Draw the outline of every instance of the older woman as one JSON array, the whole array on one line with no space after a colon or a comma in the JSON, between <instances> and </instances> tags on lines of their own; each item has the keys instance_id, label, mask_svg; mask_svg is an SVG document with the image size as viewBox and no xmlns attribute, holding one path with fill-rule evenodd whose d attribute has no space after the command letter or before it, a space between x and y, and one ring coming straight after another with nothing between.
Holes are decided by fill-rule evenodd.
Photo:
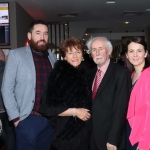
<instances>
[{"instance_id":1,"label":"older woman","mask_svg":"<svg viewBox=\"0 0 150 150\"><path fill-rule=\"evenodd\" d=\"M76 38L72 38L65 40L61 43L60 47L60 51L64 59L57 62L48 79L47 87L46 87L42 101L41 108L41 113L42 113L49 118L51 124L53 125L54 129L53 142L53 146L60 150L88 150L89 141L91 128L90 117L91 117L90 113L91 107L91 90L88 84L88 80L86 75L86 67L82 63L84 46L80 40Z\"/></svg>"},{"instance_id":2,"label":"older woman","mask_svg":"<svg viewBox=\"0 0 150 150\"><path fill-rule=\"evenodd\" d=\"M132 74L131 79L132 77L132 89L128 108L127 119L129 124L128 125L128 132L127 132L129 140L127 144L127 146L126 150L149 150L150 148L150 66L150 61L148 53L147 48L146 42L140 37L133 37L128 41L127 46L127 50L126 54L127 60L127 66L129 70L130 70Z\"/></svg>"}]
</instances>

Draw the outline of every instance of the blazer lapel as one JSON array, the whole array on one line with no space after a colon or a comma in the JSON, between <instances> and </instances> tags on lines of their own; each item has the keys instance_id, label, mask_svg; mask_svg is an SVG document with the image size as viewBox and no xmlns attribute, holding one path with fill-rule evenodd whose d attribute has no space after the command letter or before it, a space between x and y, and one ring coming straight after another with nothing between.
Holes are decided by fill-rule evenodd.
<instances>
[{"instance_id":1,"label":"blazer lapel","mask_svg":"<svg viewBox=\"0 0 150 150\"><path fill-rule=\"evenodd\" d=\"M111 60L110 63L103 78L98 89L95 97L94 100L95 102L95 100L97 97L97 96L101 91L107 83L113 72L113 63Z\"/></svg>"},{"instance_id":2,"label":"blazer lapel","mask_svg":"<svg viewBox=\"0 0 150 150\"><path fill-rule=\"evenodd\" d=\"M36 73L35 75L36 70L35 72L35 67L32 54L31 50L29 46L27 46L26 49L25 59L26 63L30 69L29 69L31 72L33 76L33 79L36 79Z\"/></svg>"},{"instance_id":3,"label":"blazer lapel","mask_svg":"<svg viewBox=\"0 0 150 150\"><path fill-rule=\"evenodd\" d=\"M54 58L54 54L52 54L50 50L48 50L49 56L48 57L52 66L52 69L54 67L55 59Z\"/></svg>"}]
</instances>

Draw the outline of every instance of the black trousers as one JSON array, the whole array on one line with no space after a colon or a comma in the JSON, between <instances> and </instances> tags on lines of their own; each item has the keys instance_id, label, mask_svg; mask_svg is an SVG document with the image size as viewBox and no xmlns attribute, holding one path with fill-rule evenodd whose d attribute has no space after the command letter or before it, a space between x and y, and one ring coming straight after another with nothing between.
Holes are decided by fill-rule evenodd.
<instances>
[{"instance_id":1,"label":"black trousers","mask_svg":"<svg viewBox=\"0 0 150 150\"><path fill-rule=\"evenodd\" d=\"M138 146L138 143L137 143L132 146L129 140L129 137L131 132L131 128L127 120L126 129L126 150L136 150Z\"/></svg>"},{"instance_id":2,"label":"black trousers","mask_svg":"<svg viewBox=\"0 0 150 150\"><path fill-rule=\"evenodd\" d=\"M2 113L0 113L0 117L2 124L2 129L3 127L2 132L2 133L0 137L5 143L6 146L6 150L17 150L16 145L16 139L14 130L14 126L13 123L8 120L8 117L6 112Z\"/></svg>"},{"instance_id":3,"label":"black trousers","mask_svg":"<svg viewBox=\"0 0 150 150\"><path fill-rule=\"evenodd\" d=\"M90 146L90 150L98 150L98 149L95 143L93 132L92 131L91 137Z\"/></svg>"},{"instance_id":4,"label":"black trousers","mask_svg":"<svg viewBox=\"0 0 150 150\"><path fill-rule=\"evenodd\" d=\"M75 150L90 150L89 145L90 147L89 140L86 140L82 142L81 145ZM57 149L56 148L52 146L50 150L59 150Z\"/></svg>"}]
</instances>

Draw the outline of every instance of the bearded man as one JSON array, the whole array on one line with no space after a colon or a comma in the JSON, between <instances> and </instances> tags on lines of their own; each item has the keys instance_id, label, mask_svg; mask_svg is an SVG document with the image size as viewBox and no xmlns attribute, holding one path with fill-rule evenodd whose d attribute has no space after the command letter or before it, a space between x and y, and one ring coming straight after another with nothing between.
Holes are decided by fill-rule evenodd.
<instances>
[{"instance_id":1,"label":"bearded man","mask_svg":"<svg viewBox=\"0 0 150 150\"><path fill-rule=\"evenodd\" d=\"M9 54L4 73L2 84L2 93L5 106L10 120L14 122L17 144L17 150L49 150L50 148L53 130L47 119L39 113L40 103L41 96L43 91L46 80L56 60L56 56L48 50L48 24L41 20L35 20L31 25L28 33L27 34L28 39L30 44L28 46L11 50Z\"/></svg>"}]
</instances>

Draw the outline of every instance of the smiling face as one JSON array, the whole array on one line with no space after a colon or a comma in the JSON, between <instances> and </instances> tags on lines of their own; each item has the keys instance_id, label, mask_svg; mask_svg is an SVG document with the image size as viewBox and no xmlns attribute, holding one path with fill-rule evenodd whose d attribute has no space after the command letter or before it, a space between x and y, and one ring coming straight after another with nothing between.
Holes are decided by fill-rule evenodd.
<instances>
[{"instance_id":1,"label":"smiling face","mask_svg":"<svg viewBox=\"0 0 150 150\"><path fill-rule=\"evenodd\" d=\"M68 47L68 51L67 49L64 59L70 64L74 67L78 67L80 64L83 58L82 51L79 49L72 47L70 50Z\"/></svg>"},{"instance_id":2,"label":"smiling face","mask_svg":"<svg viewBox=\"0 0 150 150\"><path fill-rule=\"evenodd\" d=\"M94 41L93 42L91 46L91 55L94 61L98 66L99 67L100 67L106 63L109 58L111 54L111 50L109 50L106 46L106 42L107 41L98 39Z\"/></svg>"},{"instance_id":3,"label":"smiling face","mask_svg":"<svg viewBox=\"0 0 150 150\"><path fill-rule=\"evenodd\" d=\"M148 53L147 50L145 50L143 45L133 42L131 42L128 46L128 50L126 54L126 56L131 64L135 67L140 66L140 67L144 67L145 63L145 56L146 58Z\"/></svg>"},{"instance_id":4,"label":"smiling face","mask_svg":"<svg viewBox=\"0 0 150 150\"><path fill-rule=\"evenodd\" d=\"M43 52L47 50L48 48L48 29L46 25L41 24L38 24L34 25L32 32L28 32L28 36L27 34L29 41L30 39L30 45L33 49L34 50L39 52Z\"/></svg>"}]
</instances>

